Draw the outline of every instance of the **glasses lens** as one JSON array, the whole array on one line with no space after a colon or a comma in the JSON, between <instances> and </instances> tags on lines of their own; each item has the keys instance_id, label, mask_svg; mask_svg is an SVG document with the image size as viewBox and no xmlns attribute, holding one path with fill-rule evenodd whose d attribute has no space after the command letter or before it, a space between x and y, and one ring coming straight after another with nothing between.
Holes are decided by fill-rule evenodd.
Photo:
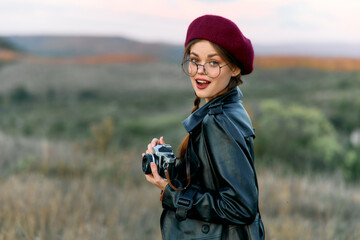
<instances>
[{"instance_id":1,"label":"glasses lens","mask_svg":"<svg viewBox=\"0 0 360 240\"><path fill-rule=\"evenodd\" d=\"M207 62L204 67L205 67L207 75L208 75L208 77L214 78L218 76L219 76L220 72L220 67L218 63L214 62Z\"/></svg>"},{"instance_id":2,"label":"glasses lens","mask_svg":"<svg viewBox=\"0 0 360 240\"><path fill-rule=\"evenodd\" d=\"M193 76L196 74L197 70L197 65L189 60L182 62L182 68L185 74L192 77Z\"/></svg>"},{"instance_id":3,"label":"glasses lens","mask_svg":"<svg viewBox=\"0 0 360 240\"><path fill-rule=\"evenodd\" d=\"M207 76L211 78L215 78L218 76L219 76L221 69L218 63L216 62L208 62L203 65L199 65L201 67L203 67L203 70ZM185 74L192 77L195 76L199 68L197 64L191 61L192 60L187 60L182 63L182 68Z\"/></svg>"}]
</instances>

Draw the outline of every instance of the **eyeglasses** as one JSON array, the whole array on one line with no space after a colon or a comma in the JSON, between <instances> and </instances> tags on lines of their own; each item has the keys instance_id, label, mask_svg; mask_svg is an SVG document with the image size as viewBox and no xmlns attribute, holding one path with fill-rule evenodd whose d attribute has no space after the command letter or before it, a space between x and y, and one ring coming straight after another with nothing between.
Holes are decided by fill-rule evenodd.
<instances>
[{"instance_id":1,"label":"eyeglasses","mask_svg":"<svg viewBox=\"0 0 360 240\"><path fill-rule=\"evenodd\" d=\"M215 61L206 62L206 63L202 65L197 63L192 60L188 59L182 63L182 68L185 74L191 77L195 76L199 69L199 65L203 67L203 71L207 76L211 78L215 78L219 76L221 72L221 68L229 64L226 64L222 66L221 66Z\"/></svg>"}]
</instances>

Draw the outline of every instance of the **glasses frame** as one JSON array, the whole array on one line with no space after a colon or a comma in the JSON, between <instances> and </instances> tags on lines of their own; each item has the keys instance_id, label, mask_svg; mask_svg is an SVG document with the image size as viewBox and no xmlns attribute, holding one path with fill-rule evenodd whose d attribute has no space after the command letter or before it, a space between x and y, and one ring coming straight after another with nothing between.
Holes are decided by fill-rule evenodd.
<instances>
[{"instance_id":1,"label":"glasses frame","mask_svg":"<svg viewBox=\"0 0 360 240\"><path fill-rule=\"evenodd\" d=\"M219 71L218 75L213 77L208 75L207 71L206 70L205 65L211 62L205 62L204 64L200 64L193 62L192 63L190 59L186 59L188 60L183 61L181 65L182 67L183 72L188 76L192 77L196 75L198 73L199 67L200 66L204 67L203 68L204 73L210 78L214 78L218 77L221 73L221 69L226 66L229 64L227 62L225 65L221 66L218 63ZM195 64L197 68L196 72L192 75L189 75L191 74L187 72L184 68L184 64L186 64L187 62L189 66L191 64L189 63Z\"/></svg>"}]
</instances>

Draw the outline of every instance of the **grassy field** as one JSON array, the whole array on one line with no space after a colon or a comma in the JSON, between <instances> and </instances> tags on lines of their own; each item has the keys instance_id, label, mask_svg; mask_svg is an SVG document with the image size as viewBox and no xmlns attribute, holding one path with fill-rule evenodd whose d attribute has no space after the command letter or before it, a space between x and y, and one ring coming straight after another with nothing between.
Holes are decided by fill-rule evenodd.
<instances>
[{"instance_id":1,"label":"grassy field","mask_svg":"<svg viewBox=\"0 0 360 240\"><path fill-rule=\"evenodd\" d=\"M161 209L158 190L146 182L141 170L140 156L148 142L154 137L164 136L168 143L177 146L185 134L180 122L188 115L191 109L193 94L190 84L182 74L179 67L159 63L88 65L19 62L0 67L0 240L107 239L160 239L159 220ZM346 182L340 172L296 174L288 171L277 164L264 164L267 159L257 159L260 191L260 206L267 233L267 239L279 240L316 239L360 239L360 188L358 184ZM296 103L306 107L314 107L326 115L337 129L340 138L347 146L349 133L359 125L360 89L360 72L326 71L303 68L287 68L283 69L256 69L254 73L243 80L244 103L249 110L256 126L260 112L260 104L270 99L286 104Z\"/></svg>"},{"instance_id":2,"label":"grassy field","mask_svg":"<svg viewBox=\"0 0 360 240\"><path fill-rule=\"evenodd\" d=\"M159 220L161 209L158 191L145 181L140 169L139 153L132 151L120 155L113 153L100 157L83 153L66 143L37 141L33 139L16 138L2 136L0 145L8 145L1 155L12 156L18 159L28 159L27 165L20 161L10 175L1 179L0 184L2 190L0 196L1 213L0 217L1 227L0 239L142 239L160 239ZM260 206L266 227L268 239L359 239L360 189L355 186L349 186L338 176L317 176L311 175L301 176L292 174L284 175L282 171L275 168L258 168L260 192ZM30 159L34 161L32 165Z\"/></svg>"}]
</instances>

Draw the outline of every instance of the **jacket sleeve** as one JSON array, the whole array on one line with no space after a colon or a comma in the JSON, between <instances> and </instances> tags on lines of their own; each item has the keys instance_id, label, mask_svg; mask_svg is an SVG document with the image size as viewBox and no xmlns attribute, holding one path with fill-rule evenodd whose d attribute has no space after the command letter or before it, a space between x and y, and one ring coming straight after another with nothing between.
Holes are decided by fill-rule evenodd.
<instances>
[{"instance_id":1,"label":"jacket sleeve","mask_svg":"<svg viewBox=\"0 0 360 240\"><path fill-rule=\"evenodd\" d=\"M196 188L192 186L189 188L198 189L194 197L192 206L187 213L187 217L210 222L214 222L234 224L249 224L255 219L258 205L258 191L252 161L252 155L245 141L245 137L241 134L240 130L235 127L234 123L222 114L217 115L208 115L203 122L202 131L204 142L205 156L199 156L208 158L218 176L219 188L215 191L202 191L202 188ZM164 208L176 210L178 206L176 201L189 190L179 191L175 191L171 187L167 186L164 192L163 203Z\"/></svg>"}]
</instances>

